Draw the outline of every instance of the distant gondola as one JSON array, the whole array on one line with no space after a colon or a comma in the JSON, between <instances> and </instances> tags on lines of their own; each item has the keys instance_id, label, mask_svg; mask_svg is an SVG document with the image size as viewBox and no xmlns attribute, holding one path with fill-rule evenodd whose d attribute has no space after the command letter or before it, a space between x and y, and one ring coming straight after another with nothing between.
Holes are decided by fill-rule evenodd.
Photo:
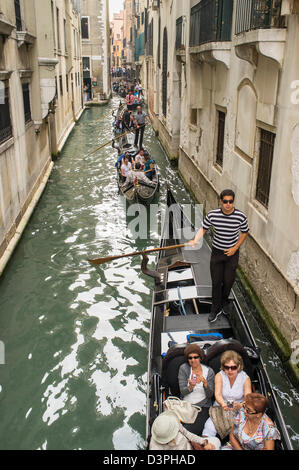
<instances>
[{"instance_id":1,"label":"distant gondola","mask_svg":"<svg viewBox=\"0 0 299 470\"><path fill-rule=\"evenodd\" d=\"M254 391L263 394L268 400L267 415L274 421L281 435L281 441L275 441L276 450L292 450L292 445L272 385L241 307L233 291L230 296L231 307L229 316L221 315L213 324L207 320L211 309L211 281L209 268L210 258L210 249L205 240L201 249L176 249L159 252L155 275L150 274L155 280L150 331L147 394L147 427L146 432L148 445L151 435L151 426L156 417L163 411L163 401L169 396L180 396L178 381L178 368L185 360L183 352L188 343L196 342L206 354L203 363L213 368L216 374L220 369L220 359L222 352L228 349L237 351L243 358L245 370L251 379ZM192 225L175 200L172 194L168 189L166 214L160 247L186 243L192 236L191 231ZM189 228L189 236L185 233Z\"/></svg>"},{"instance_id":2,"label":"distant gondola","mask_svg":"<svg viewBox=\"0 0 299 470\"><path fill-rule=\"evenodd\" d=\"M130 202L136 202L148 205L152 202L159 190L160 184L160 180L159 169L155 162L154 166L154 172L152 182L155 183L155 186L148 185L143 182L134 181L130 186L125 185L125 183L121 173L121 161L116 165L117 179L119 190L124 197ZM113 141L112 146L118 150L118 154L121 155L125 153L125 152L129 152L130 156L133 157L137 154L138 150L134 143L135 137L134 133L128 133L119 138L117 145Z\"/></svg>"}]
</instances>

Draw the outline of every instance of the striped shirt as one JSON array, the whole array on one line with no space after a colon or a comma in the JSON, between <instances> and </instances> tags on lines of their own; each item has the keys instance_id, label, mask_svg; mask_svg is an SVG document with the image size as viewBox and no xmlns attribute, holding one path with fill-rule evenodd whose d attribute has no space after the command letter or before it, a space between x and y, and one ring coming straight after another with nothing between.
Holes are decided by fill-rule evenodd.
<instances>
[{"instance_id":1,"label":"striped shirt","mask_svg":"<svg viewBox=\"0 0 299 470\"><path fill-rule=\"evenodd\" d=\"M203 224L203 229L208 230L212 226L214 230L213 237L213 241L212 246L217 249L221 250L225 250L234 246L238 242L239 236L239 232L246 233L250 230L249 229L246 215L238 209L234 209L234 211L229 215L224 214L220 207L209 212L204 219Z\"/></svg>"}]
</instances>

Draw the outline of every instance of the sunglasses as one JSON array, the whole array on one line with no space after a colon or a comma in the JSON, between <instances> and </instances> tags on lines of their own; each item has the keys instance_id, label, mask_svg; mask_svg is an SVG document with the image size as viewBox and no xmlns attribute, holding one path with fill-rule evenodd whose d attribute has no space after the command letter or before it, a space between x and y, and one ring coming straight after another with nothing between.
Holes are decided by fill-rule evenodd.
<instances>
[{"instance_id":1,"label":"sunglasses","mask_svg":"<svg viewBox=\"0 0 299 470\"><path fill-rule=\"evenodd\" d=\"M190 356L189 355L188 360L198 359L201 357L197 355L198 356Z\"/></svg>"},{"instance_id":2,"label":"sunglasses","mask_svg":"<svg viewBox=\"0 0 299 470\"><path fill-rule=\"evenodd\" d=\"M234 202L234 200L232 199L228 200L224 199L222 202L224 203L222 204L233 204Z\"/></svg>"},{"instance_id":3,"label":"sunglasses","mask_svg":"<svg viewBox=\"0 0 299 470\"><path fill-rule=\"evenodd\" d=\"M258 414L259 412L254 411L256 412L251 411L245 406L244 405L244 409L247 414L252 415Z\"/></svg>"},{"instance_id":4,"label":"sunglasses","mask_svg":"<svg viewBox=\"0 0 299 470\"><path fill-rule=\"evenodd\" d=\"M226 370L230 370L234 371L238 369L238 366L234 365L235 366L229 366L225 365L222 367Z\"/></svg>"}]
</instances>

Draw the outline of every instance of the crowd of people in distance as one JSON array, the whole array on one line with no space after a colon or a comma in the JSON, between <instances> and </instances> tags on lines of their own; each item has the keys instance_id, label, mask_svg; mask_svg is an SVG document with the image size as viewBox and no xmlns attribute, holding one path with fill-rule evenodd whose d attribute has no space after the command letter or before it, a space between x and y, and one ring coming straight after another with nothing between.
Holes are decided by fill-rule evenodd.
<instances>
[{"instance_id":1,"label":"crowd of people in distance","mask_svg":"<svg viewBox=\"0 0 299 470\"><path fill-rule=\"evenodd\" d=\"M127 82L124 80L120 80L122 81L117 81L113 82L113 91L117 93L122 97L125 97L128 106L135 106L138 104L140 104L144 96L143 92L143 88L140 81L135 81L133 85L131 82Z\"/></svg>"},{"instance_id":2,"label":"crowd of people in distance","mask_svg":"<svg viewBox=\"0 0 299 470\"><path fill-rule=\"evenodd\" d=\"M251 379L244 370L243 360L240 354L232 350L225 351L222 355L220 371L215 375L212 368L202 364L203 352L197 344L190 344L184 349L184 354L187 361L180 366L178 376L181 398L201 408L200 414L204 417L202 425L195 434L193 425L182 425L174 411L164 410L154 421L151 432L150 450L275 450L275 441L280 439L279 431L273 422L266 414L268 402L266 397L259 393L252 393L252 386ZM213 404L212 397L216 397Z\"/></svg>"}]
</instances>

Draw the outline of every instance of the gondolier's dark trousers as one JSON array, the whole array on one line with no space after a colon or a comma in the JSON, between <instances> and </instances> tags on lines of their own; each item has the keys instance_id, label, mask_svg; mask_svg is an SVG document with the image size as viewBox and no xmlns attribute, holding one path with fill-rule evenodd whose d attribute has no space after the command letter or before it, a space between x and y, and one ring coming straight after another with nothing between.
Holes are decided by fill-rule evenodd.
<instances>
[{"instance_id":1,"label":"gondolier's dark trousers","mask_svg":"<svg viewBox=\"0 0 299 470\"><path fill-rule=\"evenodd\" d=\"M143 138L145 127L145 125L142 126L144 127L137 128L135 132L136 132L135 137L135 142L134 144L136 148L138 145L138 138L139 140L139 149L141 149L142 148ZM140 135L140 140L139 137L139 133Z\"/></svg>"},{"instance_id":2,"label":"gondolier's dark trousers","mask_svg":"<svg viewBox=\"0 0 299 470\"><path fill-rule=\"evenodd\" d=\"M212 251L210 265L210 269L212 281L212 312L218 313L228 301L228 298L233 284L235 279L236 270L238 265L239 257L239 250L232 256L228 256L224 254L224 251L216 249L213 246Z\"/></svg>"}]
</instances>

